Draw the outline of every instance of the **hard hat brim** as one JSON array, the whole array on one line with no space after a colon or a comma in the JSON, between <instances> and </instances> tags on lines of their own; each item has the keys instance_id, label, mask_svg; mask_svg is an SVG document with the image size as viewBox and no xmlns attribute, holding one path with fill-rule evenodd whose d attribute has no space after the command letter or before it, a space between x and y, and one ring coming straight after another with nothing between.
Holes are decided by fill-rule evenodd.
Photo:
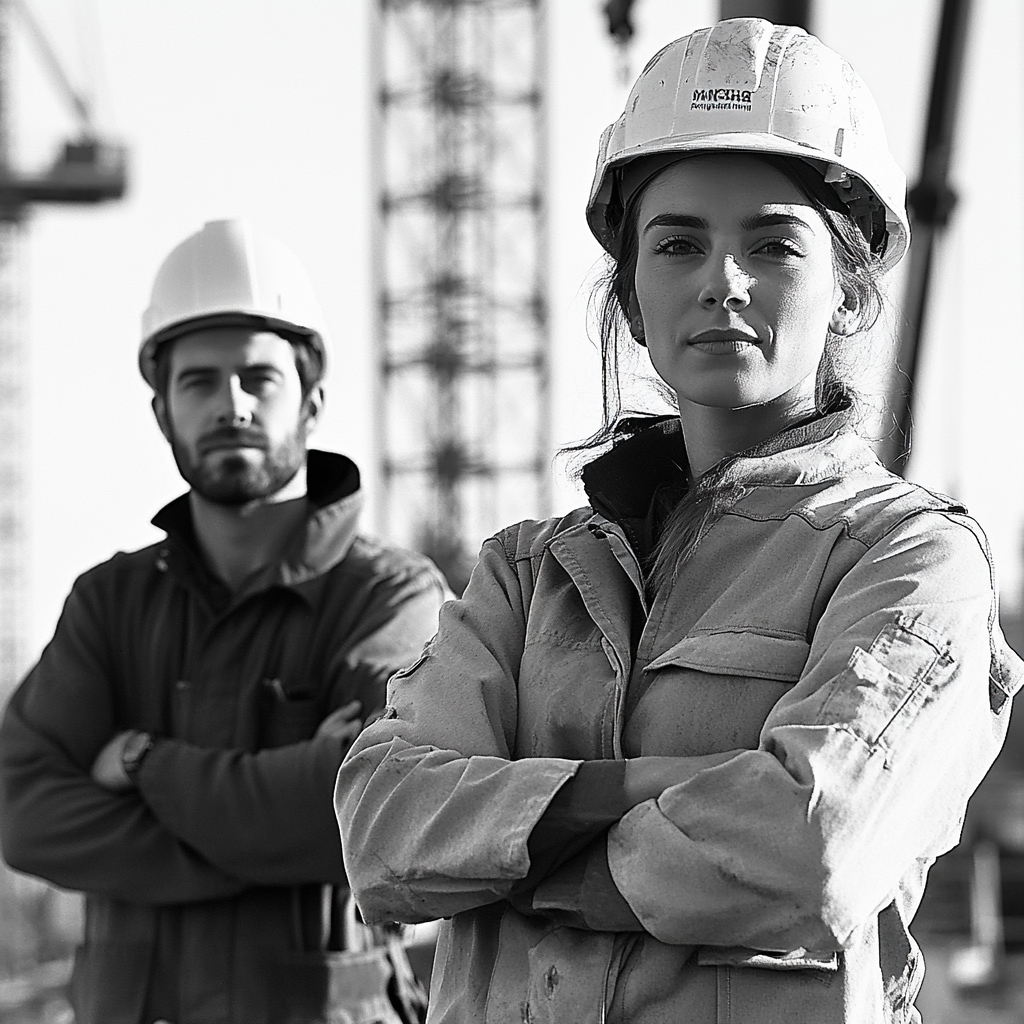
<instances>
[{"instance_id":1,"label":"hard hat brim","mask_svg":"<svg viewBox=\"0 0 1024 1024\"><path fill-rule=\"evenodd\" d=\"M678 136L652 140L620 152L613 160L609 160L600 179L595 180L587 210L587 220L592 232L607 251L619 225L607 223L606 212L617 185L617 172L625 165L648 156L695 155L703 152L767 154L797 158L811 164L823 173L831 166L862 180L864 176L853 167L855 163L806 145L799 144L770 133L736 132L706 135ZM881 259L882 267L887 270L894 266L905 253L909 245L910 225L893 202L888 201L879 182L865 182L885 208L889 242ZM905 181L903 173L892 160L891 175L893 183Z\"/></svg>"},{"instance_id":2,"label":"hard hat brim","mask_svg":"<svg viewBox=\"0 0 1024 1024\"><path fill-rule=\"evenodd\" d=\"M139 357L140 372L150 387L156 388L156 356L160 347L187 334L203 330L234 327L262 329L274 332L288 339L303 339L308 341L317 352L322 362L326 357L325 345L321 334L313 329L301 327L290 321L276 319L260 313L233 310L192 317L167 325L147 339L140 348Z\"/></svg>"}]
</instances>

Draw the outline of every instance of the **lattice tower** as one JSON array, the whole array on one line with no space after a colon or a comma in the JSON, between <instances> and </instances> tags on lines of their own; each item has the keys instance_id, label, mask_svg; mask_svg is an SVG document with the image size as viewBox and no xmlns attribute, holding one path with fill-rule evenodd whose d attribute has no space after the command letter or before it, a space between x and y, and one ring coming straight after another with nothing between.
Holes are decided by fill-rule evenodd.
<instances>
[{"instance_id":1,"label":"lattice tower","mask_svg":"<svg viewBox=\"0 0 1024 1024\"><path fill-rule=\"evenodd\" d=\"M387 538L415 546L433 556L457 590L464 585L481 540L503 524L548 512L550 463L548 314L546 292L545 14L543 0L378 0L375 13L374 65L378 73L375 131L375 343L378 352L376 407L381 478L377 526Z\"/></svg>"},{"instance_id":2,"label":"lattice tower","mask_svg":"<svg viewBox=\"0 0 1024 1024\"><path fill-rule=\"evenodd\" d=\"M25 487L27 474L26 455L28 406L25 386L26 374L24 340L19 314L19 206L0 199L0 700L8 694L24 669L25 645L24 641L25 607L27 600ZM9 165L7 53L9 10L7 2L0 2L0 172Z\"/></svg>"}]
</instances>

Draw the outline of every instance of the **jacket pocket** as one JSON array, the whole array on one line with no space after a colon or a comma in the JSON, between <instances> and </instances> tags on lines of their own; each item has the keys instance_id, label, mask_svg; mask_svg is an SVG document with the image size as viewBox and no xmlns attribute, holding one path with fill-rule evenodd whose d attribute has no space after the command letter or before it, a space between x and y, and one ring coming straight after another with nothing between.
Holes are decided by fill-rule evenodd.
<instances>
[{"instance_id":1,"label":"jacket pocket","mask_svg":"<svg viewBox=\"0 0 1024 1024\"><path fill-rule=\"evenodd\" d=\"M508 907L501 920L498 945L487 992L483 1024L505 1024L509 1021L529 1021L533 1024L590 1024L603 1018L609 970L616 945L616 934L553 926L542 918L526 917Z\"/></svg>"},{"instance_id":2,"label":"jacket pocket","mask_svg":"<svg viewBox=\"0 0 1024 1024\"><path fill-rule=\"evenodd\" d=\"M779 971L804 970L813 970L835 972L839 967L839 953L832 951L811 951L801 948L786 953L764 952L741 947L714 947L708 946L699 948L697 955L697 963L701 966L721 966L755 968Z\"/></svg>"},{"instance_id":3,"label":"jacket pocket","mask_svg":"<svg viewBox=\"0 0 1024 1024\"><path fill-rule=\"evenodd\" d=\"M800 677L809 655L809 643L799 635L748 629L709 629L694 632L684 637L650 663L646 669L651 672L672 666L723 675L736 675L792 683Z\"/></svg>"},{"instance_id":4,"label":"jacket pocket","mask_svg":"<svg viewBox=\"0 0 1024 1024\"><path fill-rule=\"evenodd\" d=\"M75 1024L137 1024L142 1018L153 952L152 944L135 941L94 940L77 948L69 989L70 1002L75 1012Z\"/></svg>"},{"instance_id":5,"label":"jacket pocket","mask_svg":"<svg viewBox=\"0 0 1024 1024\"><path fill-rule=\"evenodd\" d=\"M277 679L264 681L262 688L261 731L261 748L278 747L310 739L314 734L318 724L319 703L314 696L293 696L286 693Z\"/></svg>"},{"instance_id":6,"label":"jacket pocket","mask_svg":"<svg viewBox=\"0 0 1024 1024\"><path fill-rule=\"evenodd\" d=\"M757 749L765 717L801 676L810 648L802 636L751 630L723 629L697 631L684 637L649 663L641 677L632 681L627 706L631 708L623 735L623 748L627 757L650 755L696 756L734 749Z\"/></svg>"},{"instance_id":7,"label":"jacket pocket","mask_svg":"<svg viewBox=\"0 0 1024 1024\"><path fill-rule=\"evenodd\" d=\"M952 661L948 643L939 633L909 615L901 614L884 626L868 648L855 647L845 668L835 679L817 717L817 724L841 723L872 749L880 748L888 754L933 694L936 681L948 676Z\"/></svg>"},{"instance_id":8,"label":"jacket pocket","mask_svg":"<svg viewBox=\"0 0 1024 1024\"><path fill-rule=\"evenodd\" d=\"M293 954L266 961L253 960L236 963L232 1020L238 1024L324 1024L329 1021L350 1024L408 1024L391 1002L389 990L395 976L387 948L377 947L360 952Z\"/></svg>"}]
</instances>

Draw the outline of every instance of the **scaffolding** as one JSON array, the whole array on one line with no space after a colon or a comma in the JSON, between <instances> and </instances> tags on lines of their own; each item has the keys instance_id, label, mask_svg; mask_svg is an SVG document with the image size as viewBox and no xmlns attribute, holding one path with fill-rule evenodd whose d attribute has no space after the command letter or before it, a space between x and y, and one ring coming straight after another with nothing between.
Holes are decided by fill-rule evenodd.
<instances>
[{"instance_id":1,"label":"scaffolding","mask_svg":"<svg viewBox=\"0 0 1024 1024\"><path fill-rule=\"evenodd\" d=\"M481 540L505 523L549 511L550 439L546 213L545 18L542 0L377 0L373 52L377 73L374 133L375 229L376 411L380 477L377 528L391 540L415 546L434 557L455 589L462 590Z\"/></svg>"}]
</instances>

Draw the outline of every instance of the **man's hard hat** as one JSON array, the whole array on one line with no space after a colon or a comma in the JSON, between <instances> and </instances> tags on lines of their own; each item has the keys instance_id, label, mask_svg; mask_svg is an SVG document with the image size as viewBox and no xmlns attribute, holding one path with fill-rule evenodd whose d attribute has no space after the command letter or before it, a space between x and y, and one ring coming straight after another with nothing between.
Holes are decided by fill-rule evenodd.
<instances>
[{"instance_id":1,"label":"man's hard hat","mask_svg":"<svg viewBox=\"0 0 1024 1024\"><path fill-rule=\"evenodd\" d=\"M804 30L751 18L727 20L673 41L653 57L633 87L621 117L603 132L587 213L590 228L604 247L610 251L623 212L623 169L640 158L658 156L666 163L678 155L708 151L735 151L797 157L817 167L848 208L886 269L895 265L908 247L910 231L906 210L906 177L890 154L881 115L867 87L847 61Z\"/></svg>"},{"instance_id":2,"label":"man's hard hat","mask_svg":"<svg viewBox=\"0 0 1024 1024\"><path fill-rule=\"evenodd\" d=\"M155 387L156 353L160 345L193 330L224 326L253 326L306 338L320 357L321 369L326 363L326 324L309 279L294 253L275 238L259 230L243 219L212 221L178 245L163 262L156 275L148 308L143 312L139 365L143 376L150 385Z\"/></svg>"}]
</instances>

